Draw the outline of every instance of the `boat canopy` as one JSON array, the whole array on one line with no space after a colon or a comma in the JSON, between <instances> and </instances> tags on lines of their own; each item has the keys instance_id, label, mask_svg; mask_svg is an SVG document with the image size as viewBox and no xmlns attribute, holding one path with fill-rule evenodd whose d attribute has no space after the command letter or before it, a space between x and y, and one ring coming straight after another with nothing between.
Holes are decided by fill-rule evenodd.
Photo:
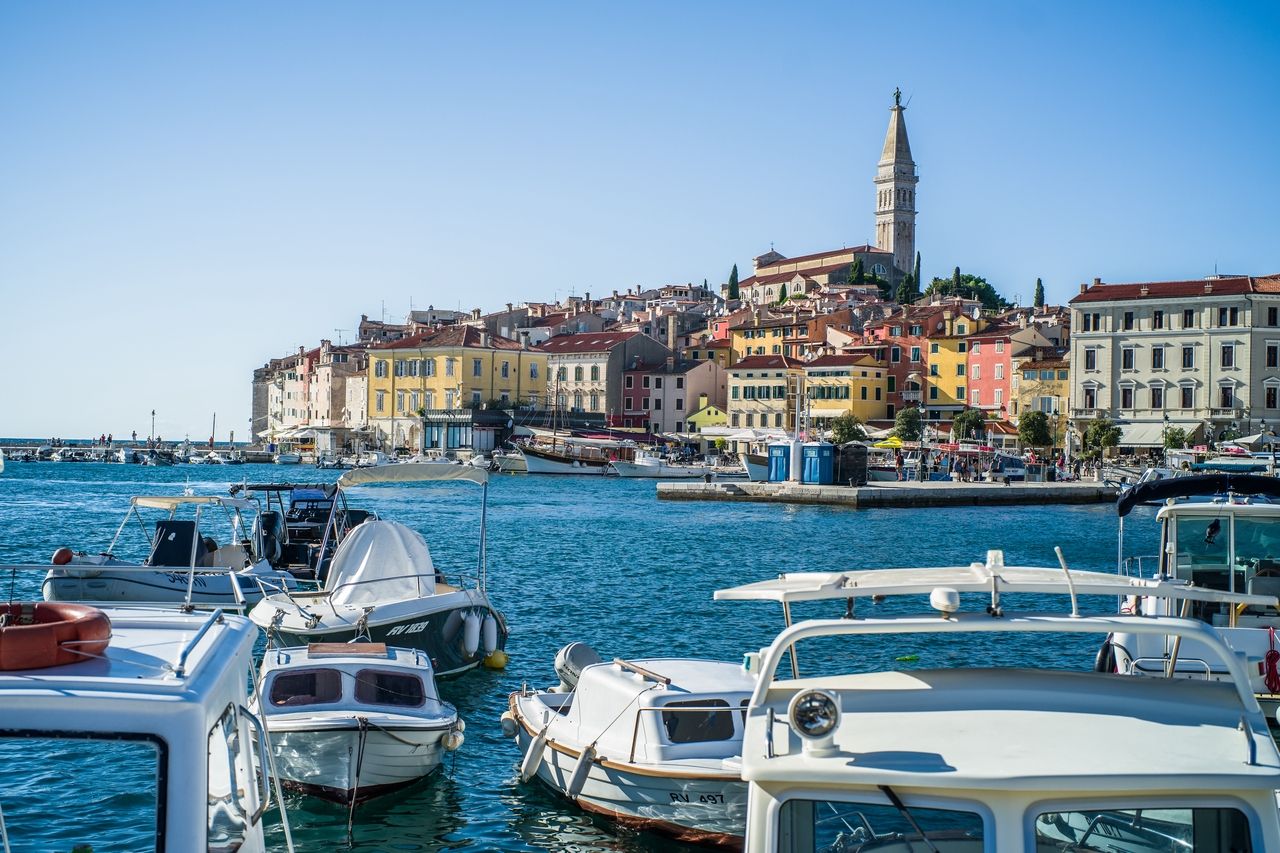
<instances>
[{"instance_id":1,"label":"boat canopy","mask_svg":"<svg viewBox=\"0 0 1280 853\"><path fill-rule=\"evenodd\" d=\"M1172 599L1188 599L1265 606L1275 606L1275 596L1241 594L1159 580L1130 577L1103 572L1071 571L1069 577L1059 568L1004 566L1002 552L989 552L987 564L974 563L967 567L893 568L839 572L786 573L775 579L719 590L714 593L715 600L760 600L789 602L899 595L927 595L937 588L949 588L960 592L989 593L996 596L1007 594L1061 594L1121 596L1136 595Z\"/></svg>"},{"instance_id":2,"label":"boat canopy","mask_svg":"<svg viewBox=\"0 0 1280 853\"><path fill-rule=\"evenodd\" d=\"M1159 502L1171 498L1198 496L1207 496L1230 493L1246 495L1260 495L1280 499L1280 478L1243 473L1217 473L1219 474L1184 476L1141 483L1122 493L1117 502L1117 514L1122 517L1126 515L1138 504Z\"/></svg>"},{"instance_id":3,"label":"boat canopy","mask_svg":"<svg viewBox=\"0 0 1280 853\"><path fill-rule=\"evenodd\" d=\"M426 542L420 534L397 522L377 520L369 520L355 527L340 543L333 558L326 583L331 603L360 606L373 606L429 596L435 594L435 570Z\"/></svg>"},{"instance_id":4,"label":"boat canopy","mask_svg":"<svg viewBox=\"0 0 1280 853\"><path fill-rule=\"evenodd\" d=\"M384 483L401 483L431 481L453 481L462 480L486 485L488 478L488 472L470 465L460 465L441 463L401 463L388 465L353 469L346 472L339 478L338 485L343 488L361 485Z\"/></svg>"},{"instance_id":5,"label":"boat canopy","mask_svg":"<svg viewBox=\"0 0 1280 853\"><path fill-rule=\"evenodd\" d=\"M183 505L217 505L239 510L247 510L255 508L255 504L250 500L218 496L198 496L184 495L182 496L137 496L131 499L131 504L136 507L172 511Z\"/></svg>"}]
</instances>

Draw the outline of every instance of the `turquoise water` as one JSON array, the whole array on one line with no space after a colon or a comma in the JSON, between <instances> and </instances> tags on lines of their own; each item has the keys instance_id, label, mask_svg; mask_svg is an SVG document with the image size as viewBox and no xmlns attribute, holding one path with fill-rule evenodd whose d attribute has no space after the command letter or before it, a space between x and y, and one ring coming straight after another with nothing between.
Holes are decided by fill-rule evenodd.
<instances>
[{"instance_id":1,"label":"turquoise water","mask_svg":"<svg viewBox=\"0 0 1280 853\"><path fill-rule=\"evenodd\" d=\"M539 477L495 475L489 492L489 590L511 625L509 669L502 673L479 671L440 686L468 723L466 743L447 770L403 793L362 805L351 840L346 835L346 810L300 796L286 800L298 851L381 851L500 850L648 851L695 849L617 827L566 804L541 788L515 780L516 751L496 725L509 693L525 682L541 687L555 682L551 661L557 648L576 639L592 644L605 656L689 656L730 659L768 644L782 625L777 605L712 602L713 590L789 571L960 564L983 559L987 548L1003 548L1010 564L1055 565L1053 546L1061 545L1073 569L1112 570L1116 560L1116 519L1111 506L868 510L753 504L658 502L653 482L585 477ZM94 551L105 549L133 494L178 494L187 483L199 493L225 493L230 479L332 481L339 472L270 466L153 468L85 463L10 463L0 478L0 563L46 562L58 546ZM801 659L805 667L862 669L995 664L1090 668L1096 647L1095 639L1038 635L1013 642L997 637L948 638L942 647L913 638L883 638L828 648ZM439 566L461 569L475 565L479 488L460 485L365 488L351 493L353 501L423 532ZM71 784L49 764L39 785L0 776L0 793L14 850L70 849L52 810L39 806L39 793ZM130 798L117 782L120 762L79 758L74 790L104 822L123 815ZM1156 531L1151 510L1139 509L1126 521L1132 553L1152 553ZM38 578L18 579L13 592L19 599L38 594ZM830 604L797 610L797 616L838 616L842 609ZM271 816L270 837L283 849L278 816ZM918 654L918 661L896 664L894 658ZM892 602L886 612L912 607Z\"/></svg>"}]
</instances>

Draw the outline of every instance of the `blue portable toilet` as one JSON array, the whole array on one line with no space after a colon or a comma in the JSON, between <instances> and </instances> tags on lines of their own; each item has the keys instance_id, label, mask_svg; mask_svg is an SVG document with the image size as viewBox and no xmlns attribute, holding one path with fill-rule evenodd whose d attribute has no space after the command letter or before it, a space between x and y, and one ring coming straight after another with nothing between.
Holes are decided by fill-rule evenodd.
<instances>
[{"instance_id":1,"label":"blue portable toilet","mask_svg":"<svg viewBox=\"0 0 1280 853\"><path fill-rule=\"evenodd\" d=\"M768 445L768 482L785 482L790 479L791 471L791 442L779 442Z\"/></svg>"},{"instance_id":2,"label":"blue portable toilet","mask_svg":"<svg viewBox=\"0 0 1280 853\"><path fill-rule=\"evenodd\" d=\"M802 482L807 484L830 485L834 482L834 445L827 442L806 442L803 446Z\"/></svg>"}]
</instances>

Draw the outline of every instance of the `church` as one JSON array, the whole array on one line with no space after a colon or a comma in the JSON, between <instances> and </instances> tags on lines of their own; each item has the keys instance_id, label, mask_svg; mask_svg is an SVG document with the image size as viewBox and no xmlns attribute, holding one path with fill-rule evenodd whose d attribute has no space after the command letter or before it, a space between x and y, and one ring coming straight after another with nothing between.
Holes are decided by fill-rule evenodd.
<instances>
[{"instance_id":1,"label":"church","mask_svg":"<svg viewBox=\"0 0 1280 853\"><path fill-rule=\"evenodd\" d=\"M773 250L753 259L753 275L739 282L739 295L742 300L757 304L770 304L779 300L783 294L804 293L822 286L848 281L853 264L860 259L865 272L887 280L893 288L913 269L916 246L915 232L917 171L911 153L900 92L895 91L890 120L876 177L875 233L876 245L855 246L789 258Z\"/></svg>"}]
</instances>

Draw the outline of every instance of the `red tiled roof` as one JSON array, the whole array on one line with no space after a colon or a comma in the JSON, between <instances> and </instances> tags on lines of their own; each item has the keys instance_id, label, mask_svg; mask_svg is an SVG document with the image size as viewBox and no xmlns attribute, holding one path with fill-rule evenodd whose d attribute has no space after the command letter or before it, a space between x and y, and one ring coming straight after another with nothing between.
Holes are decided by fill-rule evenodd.
<instances>
[{"instance_id":1,"label":"red tiled roof","mask_svg":"<svg viewBox=\"0 0 1280 853\"><path fill-rule=\"evenodd\" d=\"M729 369L733 371L755 369L799 369L805 366L804 362L778 355L758 355L741 359Z\"/></svg>"},{"instance_id":2,"label":"red tiled roof","mask_svg":"<svg viewBox=\"0 0 1280 853\"><path fill-rule=\"evenodd\" d=\"M805 278L829 274L848 266L850 262L845 262L791 271L752 276L751 285L766 285L790 280L798 276ZM740 288L746 283L740 282Z\"/></svg>"},{"instance_id":3,"label":"red tiled roof","mask_svg":"<svg viewBox=\"0 0 1280 853\"><path fill-rule=\"evenodd\" d=\"M730 348L732 344L731 340L727 339L713 339L698 346L701 348L715 349Z\"/></svg>"},{"instance_id":4,"label":"red tiled roof","mask_svg":"<svg viewBox=\"0 0 1280 853\"><path fill-rule=\"evenodd\" d=\"M855 366L859 365L876 366L882 365L869 355L844 355L834 354L819 357L804 364L805 368L824 367Z\"/></svg>"},{"instance_id":5,"label":"red tiled roof","mask_svg":"<svg viewBox=\"0 0 1280 853\"><path fill-rule=\"evenodd\" d=\"M486 334L483 330L470 326L451 325L435 330L429 330L397 340L373 345L370 349L412 349L434 347L460 347L511 350L521 349L521 343L498 335L489 334L487 347L481 343L482 335Z\"/></svg>"},{"instance_id":6,"label":"red tiled roof","mask_svg":"<svg viewBox=\"0 0 1280 853\"><path fill-rule=\"evenodd\" d=\"M1089 286L1087 290L1070 300L1069 304L1144 299L1176 299L1197 297L1244 294L1251 291L1250 278L1243 276L1204 280L1194 280L1117 284L1104 283ZM1211 292L1206 292L1207 285L1212 285Z\"/></svg>"},{"instance_id":7,"label":"red tiled roof","mask_svg":"<svg viewBox=\"0 0 1280 853\"><path fill-rule=\"evenodd\" d=\"M818 259L825 257L848 253L865 254L876 254L891 255L893 253L865 244L863 245L819 252L800 256L785 258L768 264L764 268L786 264Z\"/></svg>"},{"instance_id":8,"label":"red tiled roof","mask_svg":"<svg viewBox=\"0 0 1280 853\"><path fill-rule=\"evenodd\" d=\"M633 331L631 332L611 332L583 333L555 336L541 344L538 349L550 354L565 353L606 352L641 333Z\"/></svg>"}]
</instances>

